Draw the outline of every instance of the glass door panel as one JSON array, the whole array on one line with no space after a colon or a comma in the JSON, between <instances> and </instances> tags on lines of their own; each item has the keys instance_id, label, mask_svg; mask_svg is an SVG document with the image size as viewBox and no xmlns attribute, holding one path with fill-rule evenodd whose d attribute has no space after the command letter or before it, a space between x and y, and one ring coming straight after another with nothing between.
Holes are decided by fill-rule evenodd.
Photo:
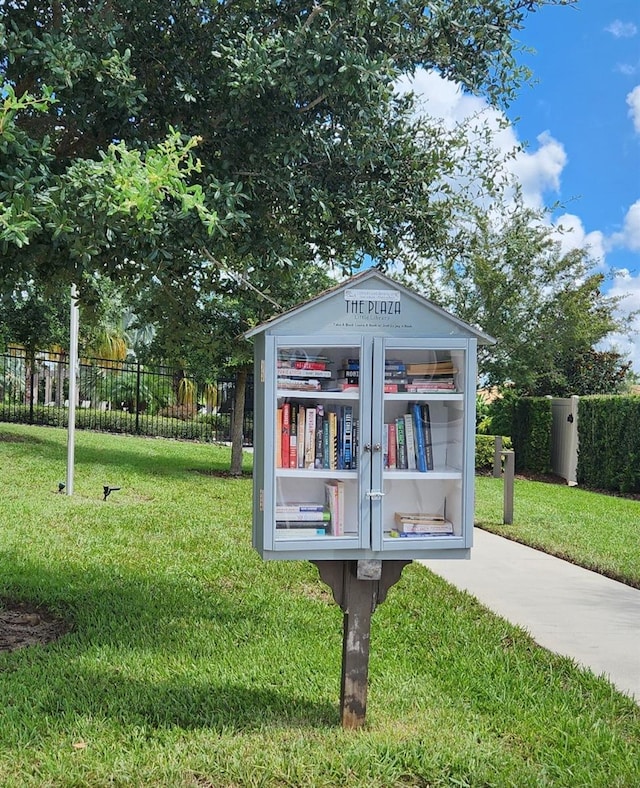
<instances>
[{"instance_id":1,"label":"glass door panel","mask_svg":"<svg viewBox=\"0 0 640 788\"><path fill-rule=\"evenodd\" d=\"M324 346L288 344L282 339L276 349L276 391L273 435L275 478L274 547L282 549L297 549L306 545L315 548L343 546L360 546L363 534L359 506L359 459L362 428L361 420L360 375L370 370L369 364L362 365L361 347L357 345Z\"/></svg>"}]
</instances>

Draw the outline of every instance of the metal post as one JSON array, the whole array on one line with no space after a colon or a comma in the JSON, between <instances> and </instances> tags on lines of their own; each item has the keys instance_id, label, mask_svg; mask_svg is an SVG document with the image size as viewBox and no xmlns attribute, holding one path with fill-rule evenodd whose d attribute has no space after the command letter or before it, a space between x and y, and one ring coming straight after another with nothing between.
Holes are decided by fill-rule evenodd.
<instances>
[{"instance_id":1,"label":"metal post","mask_svg":"<svg viewBox=\"0 0 640 788\"><path fill-rule=\"evenodd\" d=\"M140 400L141 378L141 369L140 362L138 359L137 363L136 378L136 402L135 425L135 430L136 434L140 434L139 418L140 412Z\"/></svg>"},{"instance_id":2,"label":"metal post","mask_svg":"<svg viewBox=\"0 0 640 788\"><path fill-rule=\"evenodd\" d=\"M502 474L502 459L503 443L502 436L495 436L494 441L494 450L493 473L493 478L500 478Z\"/></svg>"},{"instance_id":3,"label":"metal post","mask_svg":"<svg viewBox=\"0 0 640 788\"><path fill-rule=\"evenodd\" d=\"M505 460L504 479L503 521L504 524L513 524L514 492L515 458L515 454L513 450L501 452Z\"/></svg>"},{"instance_id":4,"label":"metal post","mask_svg":"<svg viewBox=\"0 0 640 788\"><path fill-rule=\"evenodd\" d=\"M68 496L73 495L74 477L75 439L75 420L77 389L78 349L79 309L77 299L77 289L75 283L71 287L70 330L69 364L69 393L67 455L67 474L65 491Z\"/></svg>"}]
</instances>

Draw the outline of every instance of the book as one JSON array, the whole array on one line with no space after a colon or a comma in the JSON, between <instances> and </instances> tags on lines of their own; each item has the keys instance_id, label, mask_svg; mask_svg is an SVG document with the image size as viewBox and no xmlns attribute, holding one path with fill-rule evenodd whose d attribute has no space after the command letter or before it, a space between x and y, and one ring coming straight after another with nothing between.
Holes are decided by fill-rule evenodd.
<instances>
[{"instance_id":1,"label":"book","mask_svg":"<svg viewBox=\"0 0 640 788\"><path fill-rule=\"evenodd\" d=\"M306 415L305 408L301 406L298 406L297 423L297 433L298 437L297 450L297 468L301 469L304 468L304 449L305 433Z\"/></svg>"},{"instance_id":2,"label":"book","mask_svg":"<svg viewBox=\"0 0 640 788\"><path fill-rule=\"evenodd\" d=\"M298 452L298 415L299 407L297 404L291 403L290 420L290 425L289 444L290 448L289 453L289 463L288 467L293 468L297 468Z\"/></svg>"},{"instance_id":3,"label":"book","mask_svg":"<svg viewBox=\"0 0 640 788\"><path fill-rule=\"evenodd\" d=\"M341 368L337 370L337 374L338 378L349 378L356 382L359 380L359 368Z\"/></svg>"},{"instance_id":4,"label":"book","mask_svg":"<svg viewBox=\"0 0 640 788\"><path fill-rule=\"evenodd\" d=\"M353 423L353 438L352 461L352 469L354 470L358 468L359 444L360 434L359 436L360 426L360 422L358 418L354 418Z\"/></svg>"},{"instance_id":5,"label":"book","mask_svg":"<svg viewBox=\"0 0 640 788\"><path fill-rule=\"evenodd\" d=\"M414 403L411 407L411 411L413 423L416 448L416 467L419 472L427 472L427 466L425 444L425 435L420 407L419 403Z\"/></svg>"},{"instance_id":6,"label":"book","mask_svg":"<svg viewBox=\"0 0 640 788\"><path fill-rule=\"evenodd\" d=\"M290 456L290 426L291 406L289 402L287 402L282 405L281 452L281 468L290 468L289 454Z\"/></svg>"},{"instance_id":7,"label":"book","mask_svg":"<svg viewBox=\"0 0 640 788\"><path fill-rule=\"evenodd\" d=\"M348 470L352 469L353 450L353 408L350 404L343 407L342 418L342 439L341 443L342 457L341 468Z\"/></svg>"},{"instance_id":8,"label":"book","mask_svg":"<svg viewBox=\"0 0 640 788\"><path fill-rule=\"evenodd\" d=\"M318 523L329 522L331 518L329 510L325 508L322 512L290 512L280 514L276 513L276 527L283 527L283 524L294 523L299 527L311 527Z\"/></svg>"},{"instance_id":9,"label":"book","mask_svg":"<svg viewBox=\"0 0 640 788\"><path fill-rule=\"evenodd\" d=\"M281 511L276 505L276 524L283 522L307 523L328 522L331 518L330 513L326 506L322 507L319 511L308 510L286 511Z\"/></svg>"},{"instance_id":10,"label":"book","mask_svg":"<svg viewBox=\"0 0 640 788\"><path fill-rule=\"evenodd\" d=\"M318 469L323 468L324 444L323 430L324 428L324 406L319 403L316 407L315 447L315 452L314 467Z\"/></svg>"},{"instance_id":11,"label":"book","mask_svg":"<svg viewBox=\"0 0 640 788\"><path fill-rule=\"evenodd\" d=\"M306 407L305 439L304 442L304 467L312 470L315 466L315 455L316 439L315 435L316 427L316 407Z\"/></svg>"},{"instance_id":12,"label":"book","mask_svg":"<svg viewBox=\"0 0 640 788\"><path fill-rule=\"evenodd\" d=\"M328 528L320 526L315 526L312 528L302 528L294 526L282 526L277 525L276 530L278 538L311 538L317 536L326 536L328 533Z\"/></svg>"},{"instance_id":13,"label":"book","mask_svg":"<svg viewBox=\"0 0 640 788\"><path fill-rule=\"evenodd\" d=\"M305 367L284 367L278 366L278 376L284 378L292 378L296 377L305 378L330 378L332 375L331 371L326 369L313 369Z\"/></svg>"},{"instance_id":14,"label":"book","mask_svg":"<svg viewBox=\"0 0 640 788\"><path fill-rule=\"evenodd\" d=\"M407 450L405 430L405 423L403 417L399 417L395 419L396 435L397 457L397 469L403 470L408 468L407 455Z\"/></svg>"},{"instance_id":15,"label":"book","mask_svg":"<svg viewBox=\"0 0 640 788\"><path fill-rule=\"evenodd\" d=\"M450 359L433 362L428 362L410 363L406 365L406 373L409 375L426 375L430 376L435 375L453 374L458 371L453 367L453 363Z\"/></svg>"},{"instance_id":16,"label":"book","mask_svg":"<svg viewBox=\"0 0 640 788\"><path fill-rule=\"evenodd\" d=\"M278 407L276 413L276 439L275 464L276 468L282 468L282 407Z\"/></svg>"},{"instance_id":17,"label":"book","mask_svg":"<svg viewBox=\"0 0 640 788\"><path fill-rule=\"evenodd\" d=\"M437 534L448 535L453 534L453 524L442 515L438 514L420 513L409 513L395 512L395 530L401 535L433 535Z\"/></svg>"},{"instance_id":18,"label":"book","mask_svg":"<svg viewBox=\"0 0 640 788\"><path fill-rule=\"evenodd\" d=\"M400 538L421 538L437 536L453 536L453 531L454 530L450 529L446 531L413 532L404 532L392 531L391 535L396 536Z\"/></svg>"},{"instance_id":19,"label":"book","mask_svg":"<svg viewBox=\"0 0 640 788\"><path fill-rule=\"evenodd\" d=\"M393 470L397 469L397 445L396 426L394 422L388 424L388 435L389 469Z\"/></svg>"},{"instance_id":20,"label":"book","mask_svg":"<svg viewBox=\"0 0 640 788\"><path fill-rule=\"evenodd\" d=\"M331 518L331 533L335 536L340 536L344 534L345 502L345 493L344 482L336 480L332 480L325 483L325 495L327 506L330 512Z\"/></svg>"},{"instance_id":21,"label":"book","mask_svg":"<svg viewBox=\"0 0 640 788\"><path fill-rule=\"evenodd\" d=\"M326 508L324 504L320 503L296 502L288 502L290 503L276 504L276 515L283 513L283 514L303 512L313 512L320 513L324 512Z\"/></svg>"},{"instance_id":22,"label":"book","mask_svg":"<svg viewBox=\"0 0 640 788\"><path fill-rule=\"evenodd\" d=\"M317 391L321 390L321 385L319 380L315 379L309 379L281 378L277 378L277 389L286 390L313 391Z\"/></svg>"},{"instance_id":23,"label":"book","mask_svg":"<svg viewBox=\"0 0 640 788\"><path fill-rule=\"evenodd\" d=\"M431 426L430 412L429 403L423 403L420 407L421 423L424 436L426 469L429 471L434 469L434 461Z\"/></svg>"},{"instance_id":24,"label":"book","mask_svg":"<svg viewBox=\"0 0 640 788\"><path fill-rule=\"evenodd\" d=\"M329 411L328 415L329 431L329 469L334 470L338 468L337 459L337 416L335 411Z\"/></svg>"},{"instance_id":25,"label":"book","mask_svg":"<svg viewBox=\"0 0 640 788\"><path fill-rule=\"evenodd\" d=\"M407 457L407 469L412 470L416 470L416 448L412 415L409 413L403 416L405 433L405 438Z\"/></svg>"},{"instance_id":26,"label":"book","mask_svg":"<svg viewBox=\"0 0 640 788\"><path fill-rule=\"evenodd\" d=\"M322 469L330 469L330 452L329 421L328 414L325 414L323 419L322 430L323 456L323 460Z\"/></svg>"},{"instance_id":27,"label":"book","mask_svg":"<svg viewBox=\"0 0 640 788\"><path fill-rule=\"evenodd\" d=\"M293 357L282 357L278 359L277 366L279 368L283 368L320 371L326 370L327 366L327 362L323 360L322 361L305 359L297 359Z\"/></svg>"}]
</instances>

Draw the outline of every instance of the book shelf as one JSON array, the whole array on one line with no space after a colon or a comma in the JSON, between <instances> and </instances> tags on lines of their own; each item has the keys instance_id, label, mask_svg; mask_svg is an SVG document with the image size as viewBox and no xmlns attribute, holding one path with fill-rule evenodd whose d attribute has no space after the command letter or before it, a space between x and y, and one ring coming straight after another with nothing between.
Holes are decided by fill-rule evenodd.
<instances>
[{"instance_id":1,"label":"book shelf","mask_svg":"<svg viewBox=\"0 0 640 788\"><path fill-rule=\"evenodd\" d=\"M476 342L490 339L377 272L369 272L248 333L255 339L256 377L254 472L254 545L265 559L345 560L367 558L468 557L472 536L476 368Z\"/></svg>"}]
</instances>

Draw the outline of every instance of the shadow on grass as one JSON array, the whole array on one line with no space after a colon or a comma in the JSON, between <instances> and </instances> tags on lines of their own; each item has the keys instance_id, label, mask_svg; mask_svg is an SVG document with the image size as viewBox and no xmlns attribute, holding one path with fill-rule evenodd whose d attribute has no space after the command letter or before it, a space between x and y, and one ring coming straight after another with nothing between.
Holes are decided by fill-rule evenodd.
<instances>
[{"instance_id":1,"label":"shadow on grass","mask_svg":"<svg viewBox=\"0 0 640 788\"><path fill-rule=\"evenodd\" d=\"M201 444L184 441L185 446L204 446L213 448L210 459L199 464L193 456L181 458L155 453L149 453L148 448L166 442L167 447L176 443L167 439L137 436L109 434L107 440L109 445L104 448L86 445L76 432L75 465L94 464L102 466L110 466L122 470L133 471L141 475L148 475L181 478L190 473L221 477L229 476L230 460L230 449L219 444ZM13 452L29 458L34 456L34 445L38 446L39 459L57 462L66 460L67 447L58 440L37 435L3 433L0 424L0 443L10 443ZM120 445L114 450L111 445L116 439ZM243 476L251 476L251 470L243 470ZM99 433L89 433L95 437Z\"/></svg>"},{"instance_id":2,"label":"shadow on grass","mask_svg":"<svg viewBox=\"0 0 640 788\"><path fill-rule=\"evenodd\" d=\"M210 577L204 582L197 578L171 579L165 576L121 577L104 570L46 566L14 561L0 553L0 574L3 578L2 594L33 604L43 604L65 616L72 630L55 643L44 647L31 647L0 655L0 687L12 696L12 675L18 687L29 686L24 712L35 720L56 717L63 721L66 715L108 717L127 725L176 726L187 729L254 730L263 726L324 727L339 724L337 704L311 700L299 690L301 677L284 677L279 670L278 611L239 586L229 587L229 579ZM304 622L300 622L299 639L304 642ZM315 668L311 652L308 663L310 672ZM279 605L280 614L296 616Z\"/></svg>"}]
</instances>

